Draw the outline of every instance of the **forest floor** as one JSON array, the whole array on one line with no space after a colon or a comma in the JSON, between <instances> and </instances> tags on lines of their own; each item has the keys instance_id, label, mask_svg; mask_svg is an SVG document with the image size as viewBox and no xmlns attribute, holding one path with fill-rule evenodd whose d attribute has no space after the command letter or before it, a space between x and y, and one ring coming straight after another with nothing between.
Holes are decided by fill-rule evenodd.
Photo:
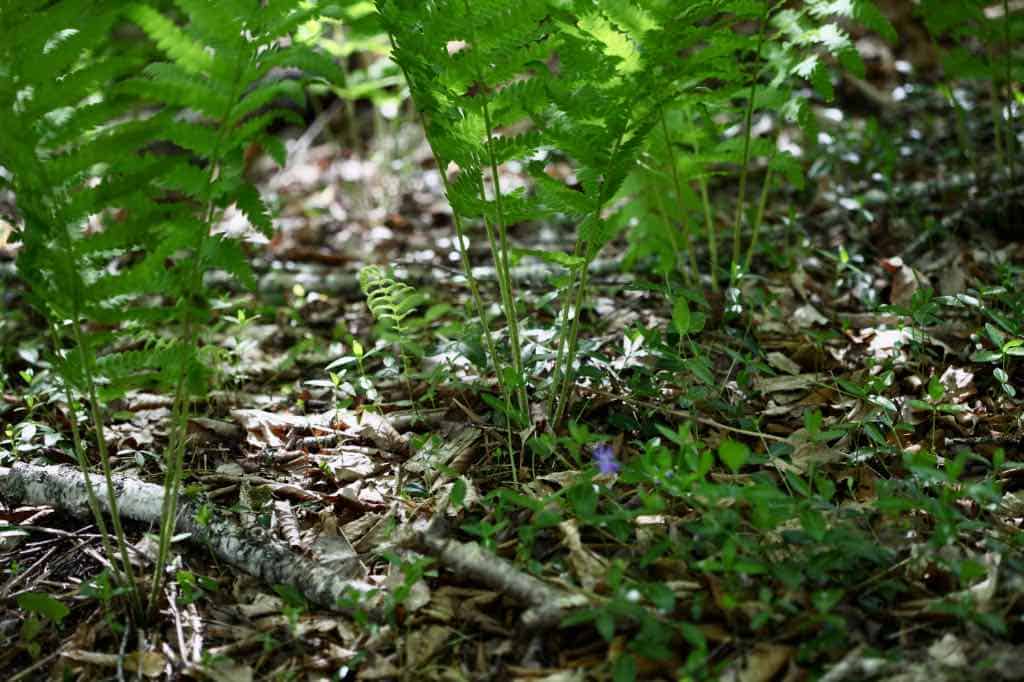
<instances>
[{"instance_id":1,"label":"forest floor","mask_svg":"<svg viewBox=\"0 0 1024 682\"><path fill-rule=\"evenodd\" d=\"M823 160L812 167L808 191L782 191L768 207L762 252L737 290L724 296L667 281L647 260L624 261L628 243L613 243L594 266L570 427L548 434L539 391L533 433L516 434L511 453L490 382L480 378L480 328L467 322L467 293L438 172L413 124L355 150L337 142L296 138L287 168L256 168L281 214L274 240L250 245L260 279L257 293L223 289L206 347L217 371L215 390L195 407L186 479L190 498L294 557L379 591L332 609L315 604L298 585L267 584L182 538L164 611L147 627L126 627L100 574L106 564L93 526L45 505L0 507L0 667L7 679L197 678L224 681L305 679L520 680L646 679L805 680L1024 679L1018 648L1024 638L1024 275L1024 189L999 174L980 122L973 154L959 145L952 112L932 90L903 84L904 99L886 104L878 125L836 108L823 112ZM46 340L13 274L14 248L0 236L2 368L9 380L0 399L0 462L72 465L66 407L48 369ZM106 429L120 474L157 482L171 401L141 391L112 406ZM539 382L551 371L558 271L526 257L515 269L526 354ZM361 266L383 265L423 296L401 348L379 334L357 280ZM571 250L572 233L564 227L528 225L510 235L520 248ZM470 247L488 301L498 299L482 238ZM151 556L146 524L128 524L143 574ZM728 206L734 189L721 182L715 196ZM684 312L672 303L681 293L691 302ZM472 541L494 552L474 554Z\"/></svg>"}]
</instances>

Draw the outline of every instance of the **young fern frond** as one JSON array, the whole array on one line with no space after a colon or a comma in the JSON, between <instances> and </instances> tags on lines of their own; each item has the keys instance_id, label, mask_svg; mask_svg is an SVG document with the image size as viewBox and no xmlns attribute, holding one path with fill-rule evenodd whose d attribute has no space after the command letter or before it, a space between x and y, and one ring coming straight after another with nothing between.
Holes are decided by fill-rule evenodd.
<instances>
[{"instance_id":1,"label":"young fern frond","mask_svg":"<svg viewBox=\"0 0 1024 682\"><path fill-rule=\"evenodd\" d=\"M375 319L389 326L401 337L406 331L403 323L416 309L423 300L413 287L395 279L378 266L371 265L361 269L359 275L360 287L367 300L367 305Z\"/></svg>"},{"instance_id":2,"label":"young fern frond","mask_svg":"<svg viewBox=\"0 0 1024 682\"><path fill-rule=\"evenodd\" d=\"M411 374L410 351L416 352L415 343L405 322L416 310L423 301L423 297L411 286L394 278L391 274L378 266L372 265L361 268L359 275L360 287L367 300L367 305L375 319L384 325L387 335L392 337L398 347L401 358L403 376L410 392L410 400L413 399L410 380Z\"/></svg>"}]
</instances>

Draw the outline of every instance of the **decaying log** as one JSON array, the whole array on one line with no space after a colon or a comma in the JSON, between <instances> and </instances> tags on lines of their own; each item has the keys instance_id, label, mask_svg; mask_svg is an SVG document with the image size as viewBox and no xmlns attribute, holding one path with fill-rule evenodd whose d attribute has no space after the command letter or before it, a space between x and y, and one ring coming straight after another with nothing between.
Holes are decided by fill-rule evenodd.
<instances>
[{"instance_id":1,"label":"decaying log","mask_svg":"<svg viewBox=\"0 0 1024 682\"><path fill-rule=\"evenodd\" d=\"M177 534L187 534L192 542L206 547L218 558L272 584L286 584L300 591L310 602L322 607L343 612L349 610L338 604L343 598L361 594L360 608L371 613L379 609L380 598L371 594L375 587L364 581L349 578L333 564L329 569L306 557L295 553L282 543L268 536L262 528L244 528L216 513L204 524L197 522L197 509L193 503L182 501L175 529ZM79 469L65 466L39 466L16 462L12 468L0 468L0 495L10 505L48 505L81 518L91 517L84 479ZM114 482L121 517L156 526L160 520L163 497L163 487L126 476L117 476ZM93 476L93 482L103 511L109 513L105 483Z\"/></svg>"}]
</instances>

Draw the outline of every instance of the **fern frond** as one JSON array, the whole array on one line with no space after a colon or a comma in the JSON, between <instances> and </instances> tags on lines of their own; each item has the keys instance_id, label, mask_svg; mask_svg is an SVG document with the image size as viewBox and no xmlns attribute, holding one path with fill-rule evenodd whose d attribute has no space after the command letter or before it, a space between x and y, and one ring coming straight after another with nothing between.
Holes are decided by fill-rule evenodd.
<instances>
[{"instance_id":1,"label":"fern frond","mask_svg":"<svg viewBox=\"0 0 1024 682\"><path fill-rule=\"evenodd\" d=\"M367 299L367 304L375 319L393 326L400 334L403 328L403 321L413 313L422 300L413 287L395 279L380 267L371 265L361 269L359 275L360 287Z\"/></svg>"},{"instance_id":2,"label":"fern frond","mask_svg":"<svg viewBox=\"0 0 1024 682\"><path fill-rule=\"evenodd\" d=\"M156 43L157 47L167 54L184 73L193 76L205 77L219 67L219 61L213 52L208 50L205 45L195 40L173 22L155 9L146 5L136 4L127 10L126 15L138 24Z\"/></svg>"}]
</instances>

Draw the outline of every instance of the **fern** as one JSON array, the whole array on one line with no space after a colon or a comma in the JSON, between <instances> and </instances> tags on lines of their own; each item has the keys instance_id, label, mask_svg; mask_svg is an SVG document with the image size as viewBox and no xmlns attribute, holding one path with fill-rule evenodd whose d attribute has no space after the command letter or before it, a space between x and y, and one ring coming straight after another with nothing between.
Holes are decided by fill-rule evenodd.
<instances>
[{"instance_id":1,"label":"fern","mask_svg":"<svg viewBox=\"0 0 1024 682\"><path fill-rule=\"evenodd\" d=\"M423 296L412 287L396 279L390 274L378 266L370 265L361 269L359 275L360 287L367 300L367 305L375 319L384 326L386 336L396 342L402 362L402 375L409 386L411 371L410 354L422 355L406 322L423 302ZM410 386L410 399L412 399L412 391Z\"/></svg>"},{"instance_id":2,"label":"fern","mask_svg":"<svg viewBox=\"0 0 1024 682\"><path fill-rule=\"evenodd\" d=\"M101 403L133 387L167 388L175 395L174 421L167 456L164 526L150 604L156 603L176 507L184 454L189 396L204 389L207 373L196 350L209 317L202 275L213 269L225 270L245 287L256 282L238 242L210 235L226 209L235 205L258 230L271 231L270 213L243 173L245 147L256 141L273 150L283 149L266 132L275 121L295 119L281 98L302 99L303 88L280 77L281 69L292 68L326 81L341 82L341 73L331 60L291 37L296 28L318 13L315 2L228 0L175 0L183 22L163 13L161 3L81 2L11 0L0 11L0 162L9 172L23 223L18 267L38 308L53 322L57 365L67 382L70 403L76 391L89 400L104 472L109 476ZM110 37L114 28L127 20L139 26L151 40L149 47L116 45ZM171 321L179 326L176 338L156 337L147 330ZM119 330L117 345L85 324L91 320ZM124 541L114 512L115 533Z\"/></svg>"},{"instance_id":3,"label":"fern","mask_svg":"<svg viewBox=\"0 0 1024 682\"><path fill-rule=\"evenodd\" d=\"M508 228L515 224L566 216L582 224L574 252L563 257L592 260L617 231L601 216L633 167L655 119L658 101L664 97L659 80L646 72L646 57L615 27L601 3L552 3L545 0L464 2L460 0L379 0L378 7L394 42L394 57L405 72L440 168L458 167L460 176L447 187L448 198L459 218L480 220L492 248L510 340L511 368L523 384L527 373L520 356L515 298L508 272L509 253ZM577 281L566 291L561 324L562 334L549 395L553 406L569 386L581 305L587 287L585 266L576 270ZM536 161L554 152L572 162L579 188L551 178L537 181L536 196L502 191L498 165L513 160L530 167L535 179L545 174ZM512 129L527 131L512 137L503 133ZM525 411L525 393L519 393L518 404Z\"/></svg>"},{"instance_id":4,"label":"fern","mask_svg":"<svg viewBox=\"0 0 1024 682\"><path fill-rule=\"evenodd\" d=\"M367 304L374 318L389 326L401 337L406 331L404 322L416 309L421 302L421 297L411 286L396 280L378 266L366 266L360 270L359 277L360 287L367 299Z\"/></svg>"}]
</instances>

